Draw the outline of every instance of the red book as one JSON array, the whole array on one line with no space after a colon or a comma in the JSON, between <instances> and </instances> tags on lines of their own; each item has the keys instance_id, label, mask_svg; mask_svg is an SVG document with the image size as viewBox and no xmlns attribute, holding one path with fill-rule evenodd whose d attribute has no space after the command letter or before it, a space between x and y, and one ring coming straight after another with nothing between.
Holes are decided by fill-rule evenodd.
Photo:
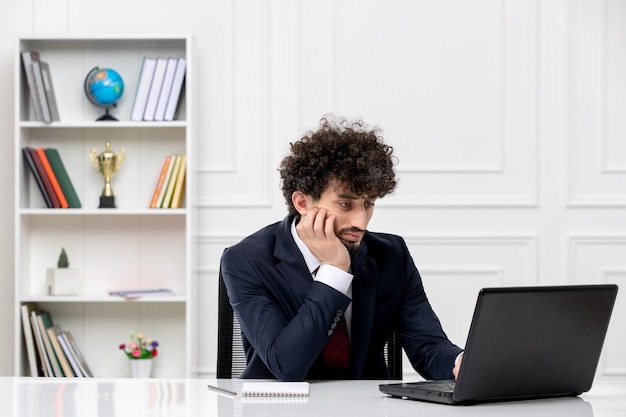
<instances>
[{"instance_id":1,"label":"red book","mask_svg":"<svg viewBox=\"0 0 626 417\"><path fill-rule=\"evenodd\" d=\"M58 199L40 159L37 150L33 148L28 148L37 169L41 178L47 193L52 203L53 208L59 208L61 207Z\"/></svg>"},{"instance_id":2,"label":"red book","mask_svg":"<svg viewBox=\"0 0 626 417\"><path fill-rule=\"evenodd\" d=\"M60 185L52 168L50 164L43 148L38 148L37 152L40 158L42 164L47 174L54 191L59 201L61 208L68 208L69 205L65 197Z\"/></svg>"}]
</instances>

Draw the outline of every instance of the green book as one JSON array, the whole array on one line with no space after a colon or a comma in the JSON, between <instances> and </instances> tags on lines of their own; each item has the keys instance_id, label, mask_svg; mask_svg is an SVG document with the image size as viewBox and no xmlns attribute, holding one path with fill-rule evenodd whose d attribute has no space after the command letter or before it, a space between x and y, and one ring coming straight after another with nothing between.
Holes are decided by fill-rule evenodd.
<instances>
[{"instance_id":1,"label":"green book","mask_svg":"<svg viewBox=\"0 0 626 417\"><path fill-rule=\"evenodd\" d=\"M57 150L53 148L46 148L45 153L54 172L61 188L68 202L69 208L81 208L81 203L76 192Z\"/></svg>"}]
</instances>

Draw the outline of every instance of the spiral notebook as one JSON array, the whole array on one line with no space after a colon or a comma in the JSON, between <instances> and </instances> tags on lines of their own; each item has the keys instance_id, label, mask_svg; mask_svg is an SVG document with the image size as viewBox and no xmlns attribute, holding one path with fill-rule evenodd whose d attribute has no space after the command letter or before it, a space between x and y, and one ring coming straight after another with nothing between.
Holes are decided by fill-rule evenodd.
<instances>
[{"instance_id":1,"label":"spiral notebook","mask_svg":"<svg viewBox=\"0 0 626 417\"><path fill-rule=\"evenodd\" d=\"M242 397L274 397L297 398L308 397L310 386L308 382L289 382L274 381L270 382L243 382L241 393Z\"/></svg>"}]
</instances>

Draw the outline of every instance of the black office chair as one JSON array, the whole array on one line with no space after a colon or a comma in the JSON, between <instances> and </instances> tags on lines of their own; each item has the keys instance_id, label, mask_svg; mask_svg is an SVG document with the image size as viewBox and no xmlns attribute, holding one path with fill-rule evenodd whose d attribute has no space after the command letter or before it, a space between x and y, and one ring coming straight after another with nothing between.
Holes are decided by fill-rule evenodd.
<instances>
[{"instance_id":1,"label":"black office chair","mask_svg":"<svg viewBox=\"0 0 626 417\"><path fill-rule=\"evenodd\" d=\"M246 366L246 359L241 336L241 328L234 312L228 298L227 292L220 269L219 276L218 301L218 337L217 360L217 369L216 374L217 378L238 378L244 370ZM393 332L384 349L384 357L389 370L391 379L402 379L402 349L396 334Z\"/></svg>"}]
</instances>

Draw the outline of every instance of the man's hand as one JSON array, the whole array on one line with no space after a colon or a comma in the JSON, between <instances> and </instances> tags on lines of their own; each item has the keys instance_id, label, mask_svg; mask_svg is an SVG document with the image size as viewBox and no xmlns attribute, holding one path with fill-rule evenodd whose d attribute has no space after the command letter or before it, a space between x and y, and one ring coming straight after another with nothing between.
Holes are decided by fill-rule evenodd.
<instances>
[{"instance_id":1,"label":"man's hand","mask_svg":"<svg viewBox=\"0 0 626 417\"><path fill-rule=\"evenodd\" d=\"M463 354L461 354L456 362L456 364L453 370L454 379L457 380L458 378L459 373L463 357Z\"/></svg>"},{"instance_id":2,"label":"man's hand","mask_svg":"<svg viewBox=\"0 0 626 417\"><path fill-rule=\"evenodd\" d=\"M322 264L329 264L348 272L350 265L350 257L347 248L336 235L334 229L335 215L329 214L326 208L318 208L316 207L301 216L300 222L296 225L296 230L300 238L309 249L315 257L319 259Z\"/></svg>"}]
</instances>

